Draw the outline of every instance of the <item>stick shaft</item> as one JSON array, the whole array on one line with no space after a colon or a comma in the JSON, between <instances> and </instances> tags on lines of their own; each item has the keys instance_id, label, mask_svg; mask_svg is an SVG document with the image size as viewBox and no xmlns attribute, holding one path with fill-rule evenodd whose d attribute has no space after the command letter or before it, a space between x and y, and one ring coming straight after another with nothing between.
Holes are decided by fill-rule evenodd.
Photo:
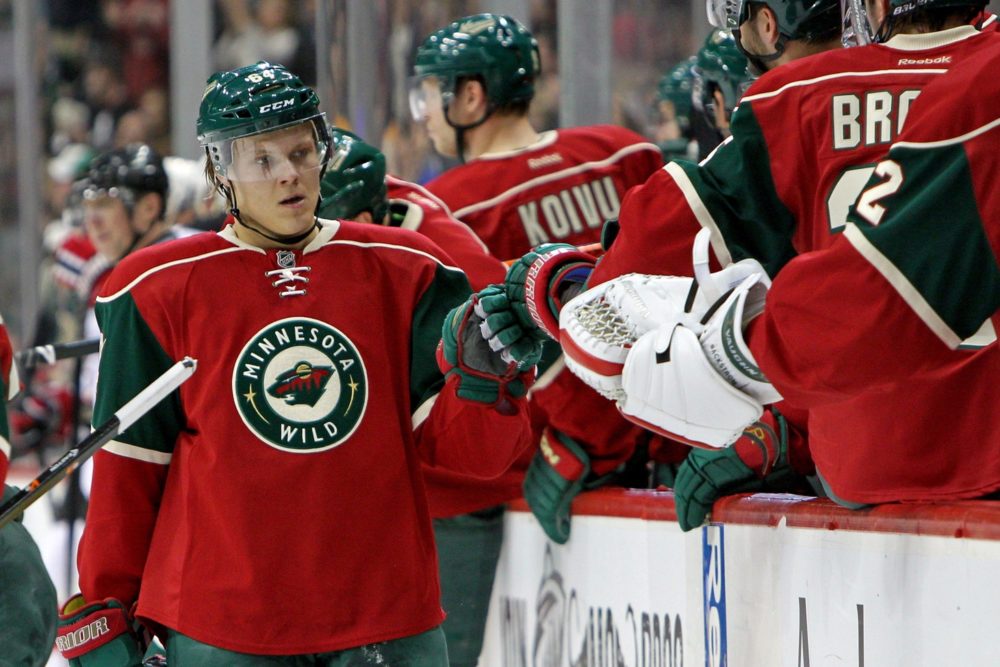
<instances>
[{"instance_id":1,"label":"stick shaft","mask_svg":"<svg viewBox=\"0 0 1000 667\"><path fill-rule=\"evenodd\" d=\"M19 491L0 507L0 529L11 521L94 454L102 447L127 428L176 389L192 375L197 365L194 359L187 357L175 364L123 406L109 419L98 427L86 438L67 452L25 487Z\"/></svg>"}]
</instances>

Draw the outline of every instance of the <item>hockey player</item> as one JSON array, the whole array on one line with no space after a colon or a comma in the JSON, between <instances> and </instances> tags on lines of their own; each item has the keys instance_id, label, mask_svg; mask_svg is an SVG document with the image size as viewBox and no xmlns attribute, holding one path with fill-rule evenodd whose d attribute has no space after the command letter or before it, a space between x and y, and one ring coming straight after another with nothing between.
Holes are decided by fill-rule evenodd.
<instances>
[{"instance_id":1,"label":"hockey player","mask_svg":"<svg viewBox=\"0 0 1000 667\"><path fill-rule=\"evenodd\" d=\"M661 150L664 161L676 159L693 159L697 156L691 124L693 68L697 57L693 56L675 66L661 78L657 86L654 114L656 125L654 137Z\"/></svg>"},{"instance_id":2,"label":"hockey player","mask_svg":"<svg viewBox=\"0 0 1000 667\"><path fill-rule=\"evenodd\" d=\"M982 364L994 379L1000 367L998 354L953 350L991 319L1000 324L1000 229L996 215L1000 199L991 183L1000 163L996 146L1000 139L999 86L989 74L1000 62L1000 44L994 44L957 64L951 71L926 87L913 107L904 133L874 170L873 177L853 208L843 234L825 250L799 256L785 265L768 294L764 314L755 320L746 314L763 295L753 279L737 287L701 326L677 310L659 315L675 321L640 338L630 350L622 385L656 403L661 423L707 426L675 397L686 394L714 407L716 424L739 421L738 415L759 405L769 380L787 400L810 407L863 401L873 406L910 389L918 377L946 377L950 369ZM868 481L869 502L912 501L992 496L1000 486L1000 461L996 441L996 405L1000 397L995 381L985 380L952 398L962 404L962 421L975 422L983 437L971 441L951 439L946 431L910 441L905 450L888 438L893 450L881 455L884 442L845 441L838 453L847 468ZM703 469L685 464L678 473L678 496L688 483L695 493L704 488ZM732 355L713 354L715 332L730 330ZM659 289L685 291L691 278L659 279ZM671 328L669 346L659 345L652 339ZM722 455L703 459L716 466L733 458ZM955 91L974 89L977 96L956 98ZM734 322L751 320L742 337ZM874 481L882 475L892 484L881 486ZM919 419L920 412L908 412L905 419ZM964 465L963 458L974 458L973 466ZM672 361L658 364L657 355Z\"/></svg>"},{"instance_id":3,"label":"hockey player","mask_svg":"<svg viewBox=\"0 0 1000 667\"><path fill-rule=\"evenodd\" d=\"M730 133L729 126L733 109L751 82L747 59L739 49L731 32L716 28L709 33L702 48L698 52L693 70L692 100L693 104L692 120L700 158L704 160Z\"/></svg>"},{"instance_id":4,"label":"hockey player","mask_svg":"<svg viewBox=\"0 0 1000 667\"><path fill-rule=\"evenodd\" d=\"M165 641L168 662L180 664L447 664L433 541L419 466L421 460L482 477L500 475L529 435L525 393L538 347L501 327L506 299L494 292L470 297L465 276L440 260L441 249L414 233L315 217L330 138L314 92L283 67L262 63L212 75L202 99L197 126L215 185L226 198L235 222L222 230L155 246L129 256L114 269L97 303L104 339L95 421L100 422L176 360L188 354L199 361L198 371L182 388L96 455L93 490L79 561L82 596L65 605L61 622L64 654L138 655L127 610ZM106 621L109 632L81 643L73 630Z\"/></svg>"},{"instance_id":5,"label":"hockey player","mask_svg":"<svg viewBox=\"0 0 1000 667\"><path fill-rule=\"evenodd\" d=\"M897 136L912 102L924 85L996 40L995 19L980 16L984 3L974 0L934 0L921 4L882 0L869 4L869 17L884 42L797 60L773 69L753 84L732 117L732 136L701 166L672 163L624 201L619 237L591 277L591 286L630 272L685 275L690 273L691 240L702 226L711 230L712 246L721 265L746 257L757 258L773 276L796 254L827 246L843 228L849 206L855 200L882 151ZM968 441L983 439L982 424L949 420L947 407L992 373L987 363L969 364L933 382L921 381L887 394L878 402L848 401L809 410L809 447L828 495L849 505L893 497L906 482L881 465L863 466L858 462L910 459L914 442L932 442L946 436ZM716 496L738 488L751 490L775 463L784 462L784 441L765 448L763 457L741 458L736 447L719 452L693 451L687 461L693 483L675 493L681 525L687 530L701 523ZM786 25L799 3L773 1L766 5L740 3L726 19L735 26L751 60L766 65L782 62L793 50L797 25ZM951 464L954 472L940 491L943 498L969 484L990 484L992 473L970 460ZM761 49L762 38L772 46ZM901 423L899 413L911 416Z\"/></svg>"},{"instance_id":6,"label":"hockey player","mask_svg":"<svg viewBox=\"0 0 1000 667\"><path fill-rule=\"evenodd\" d=\"M606 125L536 132L527 115L541 67L537 43L527 28L508 16L481 14L462 18L429 35L417 49L414 71L420 82L411 99L415 119L425 123L436 152L463 161L426 186L478 234L495 258L518 257L535 245L555 241L584 245L598 241L604 220L616 217L621 199L630 188L641 183L663 163L658 147L638 135L621 127ZM555 362L543 373L532 392L532 412L539 438L544 425L552 426L535 456L525 495L549 536L562 543L569 539L564 490L584 483L585 473L569 482L546 462L558 460L557 449L578 447L576 440L586 438L631 452L641 432L620 418L613 409ZM454 501L468 513L437 522L439 546L451 540L454 554L482 553L481 563L464 569L482 573L467 581L444 582L451 665L474 665L480 652L495 563L499 556L504 508L497 504L519 496L519 489L499 483L474 489L457 486ZM568 403L587 411L588 421L556 425L555 419ZM591 464L597 478L614 470L620 462L606 466L597 458ZM524 472L530 460L521 460L514 468ZM559 353L554 347L545 362L551 363ZM448 608L449 592L456 603Z\"/></svg>"},{"instance_id":7,"label":"hockey player","mask_svg":"<svg viewBox=\"0 0 1000 667\"><path fill-rule=\"evenodd\" d=\"M4 664L40 667L47 663L56 634L56 593L34 541L18 519L0 530L0 648ZM12 487L3 485L7 471L10 452L8 423L5 403L19 391L19 381L13 358L12 347L2 317L0 317L0 488L4 489L3 502L17 491Z\"/></svg>"},{"instance_id":8,"label":"hockey player","mask_svg":"<svg viewBox=\"0 0 1000 667\"><path fill-rule=\"evenodd\" d=\"M455 216L469 224L497 258L515 258L537 244L558 241L579 245L597 241L603 221L616 217L621 199L629 188L642 182L663 163L657 147L632 131L608 125L537 132L526 117L541 66L537 44L528 30L513 18L491 14L482 14L461 18L427 37L417 50L414 70L420 84L412 93L414 119L425 123L436 152L460 159L464 164L449 170L428 184L427 188L448 204Z\"/></svg>"}]
</instances>

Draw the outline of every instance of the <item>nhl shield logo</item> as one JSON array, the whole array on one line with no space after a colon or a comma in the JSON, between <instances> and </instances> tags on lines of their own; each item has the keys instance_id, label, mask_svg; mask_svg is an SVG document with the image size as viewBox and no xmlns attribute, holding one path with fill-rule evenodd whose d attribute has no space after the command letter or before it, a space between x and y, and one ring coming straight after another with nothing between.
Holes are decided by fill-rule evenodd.
<instances>
[{"instance_id":1,"label":"nhl shield logo","mask_svg":"<svg viewBox=\"0 0 1000 667\"><path fill-rule=\"evenodd\" d=\"M366 409L368 394L366 369L355 345L339 330L321 321L309 318L290 318L272 323L253 336L240 353L233 375L233 397L242 420L259 439L277 449L298 453L311 453L328 450L341 444L356 430Z\"/></svg>"}]
</instances>

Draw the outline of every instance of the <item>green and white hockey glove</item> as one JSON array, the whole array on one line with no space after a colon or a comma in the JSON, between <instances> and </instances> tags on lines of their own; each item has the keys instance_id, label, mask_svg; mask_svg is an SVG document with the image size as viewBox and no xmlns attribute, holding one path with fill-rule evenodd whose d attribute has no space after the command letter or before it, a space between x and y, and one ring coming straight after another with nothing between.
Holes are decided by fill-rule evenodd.
<instances>
[{"instance_id":1,"label":"green and white hockey glove","mask_svg":"<svg viewBox=\"0 0 1000 667\"><path fill-rule=\"evenodd\" d=\"M789 463L788 452L788 427L784 418L775 409L764 411L760 420L748 426L732 446L724 449L692 449L677 471L674 489L675 506L679 524L685 532L703 524L717 499L726 495L764 490L785 490L798 476Z\"/></svg>"},{"instance_id":2,"label":"green and white hockey glove","mask_svg":"<svg viewBox=\"0 0 1000 667\"><path fill-rule=\"evenodd\" d=\"M524 496L532 512L549 538L560 544L566 543L570 537L571 507L573 500L581 491L597 487L609 479L611 475L596 477L591 474L590 458L578 443L568 436L552 429L546 428L540 441L539 448L529 466L522 487Z\"/></svg>"},{"instance_id":3,"label":"green and white hockey glove","mask_svg":"<svg viewBox=\"0 0 1000 667\"><path fill-rule=\"evenodd\" d=\"M567 243L541 244L520 258L509 267L504 287L520 323L527 330L536 331L558 341L559 332L559 314L562 304L560 295L567 283L584 284L596 264L595 258Z\"/></svg>"},{"instance_id":4,"label":"green and white hockey glove","mask_svg":"<svg viewBox=\"0 0 1000 667\"><path fill-rule=\"evenodd\" d=\"M449 381L453 379L458 382L457 394L460 398L503 407L508 399L523 397L534 378L535 366L541 355L541 341L503 324L512 320L506 298L498 287L490 286L449 312L442 326L442 338L437 355L439 367ZM492 316L493 327L485 324ZM480 302L484 298L488 300L488 307Z\"/></svg>"},{"instance_id":5,"label":"green and white hockey glove","mask_svg":"<svg viewBox=\"0 0 1000 667\"><path fill-rule=\"evenodd\" d=\"M56 646L71 667L141 667L144 655L134 628L134 621L121 602L112 598L88 604L78 593L64 605L59 617Z\"/></svg>"}]
</instances>

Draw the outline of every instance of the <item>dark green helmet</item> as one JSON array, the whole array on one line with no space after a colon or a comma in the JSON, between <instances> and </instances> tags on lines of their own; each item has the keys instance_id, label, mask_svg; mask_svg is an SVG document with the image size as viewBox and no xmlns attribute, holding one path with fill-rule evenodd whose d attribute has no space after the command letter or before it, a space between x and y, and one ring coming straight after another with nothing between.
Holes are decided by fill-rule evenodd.
<instances>
[{"instance_id":1,"label":"dark green helmet","mask_svg":"<svg viewBox=\"0 0 1000 667\"><path fill-rule=\"evenodd\" d=\"M131 207L139 198L148 193L157 193L161 199L161 205L165 205L169 187L168 178L161 156L149 145L139 143L102 153L93 159L83 180L85 184L82 193L84 199L94 199L101 196L109 196L121 198L127 207Z\"/></svg>"},{"instance_id":2,"label":"dark green helmet","mask_svg":"<svg viewBox=\"0 0 1000 667\"><path fill-rule=\"evenodd\" d=\"M695 74L696 81L695 86L702 108L710 111L714 104L713 90L720 89L730 114L752 79L747 67L749 61L737 46L735 38L731 32L715 28L708 36L696 57Z\"/></svg>"},{"instance_id":3,"label":"dark green helmet","mask_svg":"<svg viewBox=\"0 0 1000 667\"><path fill-rule=\"evenodd\" d=\"M442 94L454 93L458 77L482 76L488 100L495 106L530 101L534 95L534 81L540 72L540 59L537 41L523 25L511 17L485 13L462 18L431 34L418 48L415 61L415 75L420 78L434 76L440 80Z\"/></svg>"},{"instance_id":4,"label":"dark green helmet","mask_svg":"<svg viewBox=\"0 0 1000 667\"><path fill-rule=\"evenodd\" d=\"M381 224L388 210L385 157L379 150L365 142L351 132L334 127L330 129L332 149L327 171L321 181L321 201L318 213L320 217L332 219L352 219L364 211L369 211L376 223Z\"/></svg>"},{"instance_id":5,"label":"dark green helmet","mask_svg":"<svg viewBox=\"0 0 1000 667\"><path fill-rule=\"evenodd\" d=\"M732 31L737 30L742 23L749 19L751 2L767 5L776 15L780 34L786 40L821 41L839 36L841 28L841 15L840 0L709 0L708 5L709 22L714 26Z\"/></svg>"},{"instance_id":6,"label":"dark green helmet","mask_svg":"<svg viewBox=\"0 0 1000 667\"><path fill-rule=\"evenodd\" d=\"M224 174L231 158L227 145L234 139L272 131L304 122L313 122L317 138L321 145L321 154L325 154L329 144L324 116L319 110L319 101L315 92L283 66L261 61L254 65L215 73L210 77L201 102L197 124L198 141L206 148L217 171Z\"/></svg>"},{"instance_id":7,"label":"dark green helmet","mask_svg":"<svg viewBox=\"0 0 1000 667\"><path fill-rule=\"evenodd\" d=\"M676 120L682 131L686 133L690 125L690 118L692 110L692 91L694 76L694 67L698 57L692 56L674 67L671 71L664 75L658 84L657 97L658 101L668 101L672 103L675 111Z\"/></svg>"}]
</instances>

